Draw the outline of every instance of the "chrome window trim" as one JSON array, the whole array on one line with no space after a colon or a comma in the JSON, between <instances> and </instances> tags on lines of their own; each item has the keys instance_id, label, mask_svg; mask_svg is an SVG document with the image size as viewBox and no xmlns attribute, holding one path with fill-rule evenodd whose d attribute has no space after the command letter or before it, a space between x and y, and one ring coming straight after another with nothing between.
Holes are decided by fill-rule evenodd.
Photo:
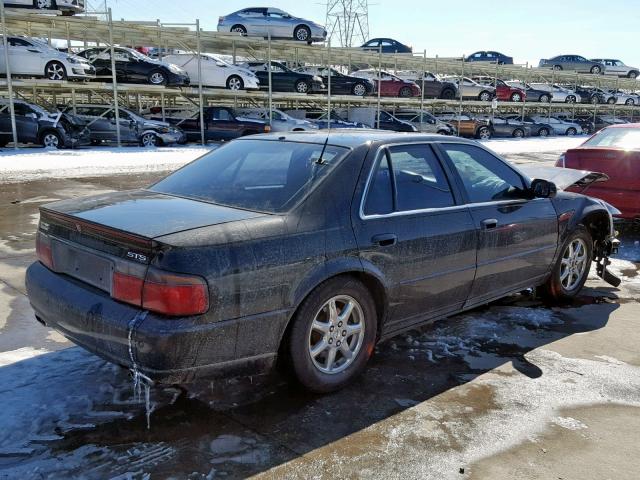
<instances>
[{"instance_id":1,"label":"chrome window trim","mask_svg":"<svg viewBox=\"0 0 640 480\"><path fill-rule=\"evenodd\" d=\"M487 148L480 144L473 144L463 141L448 140L445 142L422 141L408 142L398 142L382 145L377 148L374 161L369 171L362 196L360 201L359 214L360 219L363 220L398 217L402 216L454 211L467 208L470 209L484 206L495 205L506 205L523 203L534 200L545 200L540 198L526 199L500 200L496 201L480 202L460 204L447 207L438 207L407 211L397 211L386 214L374 214L368 215L364 213L364 208L366 200L371 184L373 174L378 165L383 150L392 147L399 146L426 145L430 146L434 143L442 143L462 145L471 145L476 146L486 151L506 164L522 178L524 184L526 185L526 177L520 171L504 160L496 156L496 154Z\"/></svg>"}]
</instances>

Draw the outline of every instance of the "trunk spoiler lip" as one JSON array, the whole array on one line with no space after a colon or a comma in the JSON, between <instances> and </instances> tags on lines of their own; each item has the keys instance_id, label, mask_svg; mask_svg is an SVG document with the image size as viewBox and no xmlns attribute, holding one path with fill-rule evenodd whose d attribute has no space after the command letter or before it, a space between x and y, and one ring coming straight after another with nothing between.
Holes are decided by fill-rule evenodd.
<instances>
[{"instance_id":1,"label":"trunk spoiler lip","mask_svg":"<svg viewBox=\"0 0 640 480\"><path fill-rule=\"evenodd\" d=\"M80 233L92 233L102 237L126 241L141 248L151 249L154 245L153 239L123 231L116 228L110 227L87 220L76 217L71 214L62 213L45 207L40 207L40 221L45 223L50 219L64 227L68 228Z\"/></svg>"},{"instance_id":2,"label":"trunk spoiler lip","mask_svg":"<svg viewBox=\"0 0 640 480\"><path fill-rule=\"evenodd\" d=\"M585 189L595 183L604 182L609 180L609 176L605 173L586 170L581 170L559 167L531 165L520 165L517 167L531 179L540 178L555 183L559 190L565 190L570 187L575 186Z\"/></svg>"}]
</instances>

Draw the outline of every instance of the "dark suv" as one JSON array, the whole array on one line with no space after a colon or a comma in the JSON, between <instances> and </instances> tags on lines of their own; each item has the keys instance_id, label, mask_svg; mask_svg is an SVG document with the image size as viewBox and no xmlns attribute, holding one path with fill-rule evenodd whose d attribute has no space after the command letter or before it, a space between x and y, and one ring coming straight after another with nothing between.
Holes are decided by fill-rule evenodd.
<instances>
[{"instance_id":1,"label":"dark suv","mask_svg":"<svg viewBox=\"0 0 640 480\"><path fill-rule=\"evenodd\" d=\"M57 112L50 112L37 105L14 99L14 108L18 142L28 144L38 144L45 147L68 148L90 144L90 135L85 122L76 116ZM0 99L0 147L4 147L8 143L13 141L9 102L5 99Z\"/></svg>"},{"instance_id":2,"label":"dark suv","mask_svg":"<svg viewBox=\"0 0 640 480\"><path fill-rule=\"evenodd\" d=\"M258 120L237 117L233 109L229 107L221 107L213 106L204 108L204 129L205 141L229 140L243 136L268 132L270 131L270 127L266 122ZM201 140L201 127L199 110L190 114L182 114L179 116L165 116L165 120L172 125L179 127L185 132L188 141L197 142ZM160 107L153 107L150 111L149 117L154 120L162 120L161 111Z\"/></svg>"}]
</instances>

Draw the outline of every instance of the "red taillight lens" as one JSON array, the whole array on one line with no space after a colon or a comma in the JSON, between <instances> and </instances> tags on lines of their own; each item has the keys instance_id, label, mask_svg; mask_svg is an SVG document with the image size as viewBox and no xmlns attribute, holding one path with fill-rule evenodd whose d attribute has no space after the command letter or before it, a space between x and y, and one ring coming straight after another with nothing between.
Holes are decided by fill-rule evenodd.
<instances>
[{"instance_id":1,"label":"red taillight lens","mask_svg":"<svg viewBox=\"0 0 640 480\"><path fill-rule=\"evenodd\" d=\"M129 275L117 271L113 273L112 282L112 297L118 300L138 306L142 306L142 293L144 281L143 279L135 276Z\"/></svg>"},{"instance_id":2,"label":"red taillight lens","mask_svg":"<svg viewBox=\"0 0 640 480\"><path fill-rule=\"evenodd\" d=\"M42 233L38 232L36 238L36 251L38 260L50 269L53 269L53 260L50 242L49 238Z\"/></svg>"},{"instance_id":3,"label":"red taillight lens","mask_svg":"<svg viewBox=\"0 0 640 480\"><path fill-rule=\"evenodd\" d=\"M145 279L120 272L114 271L112 285L112 298L152 311L167 315L178 316L195 315L204 313L209 309L208 288L205 280L199 277L174 274L160 271L150 267L147 272Z\"/></svg>"},{"instance_id":4,"label":"red taillight lens","mask_svg":"<svg viewBox=\"0 0 640 480\"><path fill-rule=\"evenodd\" d=\"M225 17L223 16L219 16L219 23L222 23L223 22Z\"/></svg>"},{"instance_id":5,"label":"red taillight lens","mask_svg":"<svg viewBox=\"0 0 640 480\"><path fill-rule=\"evenodd\" d=\"M145 279L142 297L143 301L143 308L169 315L193 315L205 313L209 308L207 284L202 278L196 277L171 274L149 269Z\"/></svg>"}]
</instances>

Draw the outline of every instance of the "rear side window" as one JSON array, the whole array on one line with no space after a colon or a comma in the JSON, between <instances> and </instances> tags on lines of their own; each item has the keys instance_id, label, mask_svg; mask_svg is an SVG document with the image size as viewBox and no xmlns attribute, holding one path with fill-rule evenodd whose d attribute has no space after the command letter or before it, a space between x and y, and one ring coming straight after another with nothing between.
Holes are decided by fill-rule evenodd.
<instances>
[{"instance_id":1,"label":"rear side window","mask_svg":"<svg viewBox=\"0 0 640 480\"><path fill-rule=\"evenodd\" d=\"M385 214L453 206L455 202L446 176L438 159L428 144L418 144L390 147L381 158L371 178L364 209L364 215Z\"/></svg>"}]
</instances>

